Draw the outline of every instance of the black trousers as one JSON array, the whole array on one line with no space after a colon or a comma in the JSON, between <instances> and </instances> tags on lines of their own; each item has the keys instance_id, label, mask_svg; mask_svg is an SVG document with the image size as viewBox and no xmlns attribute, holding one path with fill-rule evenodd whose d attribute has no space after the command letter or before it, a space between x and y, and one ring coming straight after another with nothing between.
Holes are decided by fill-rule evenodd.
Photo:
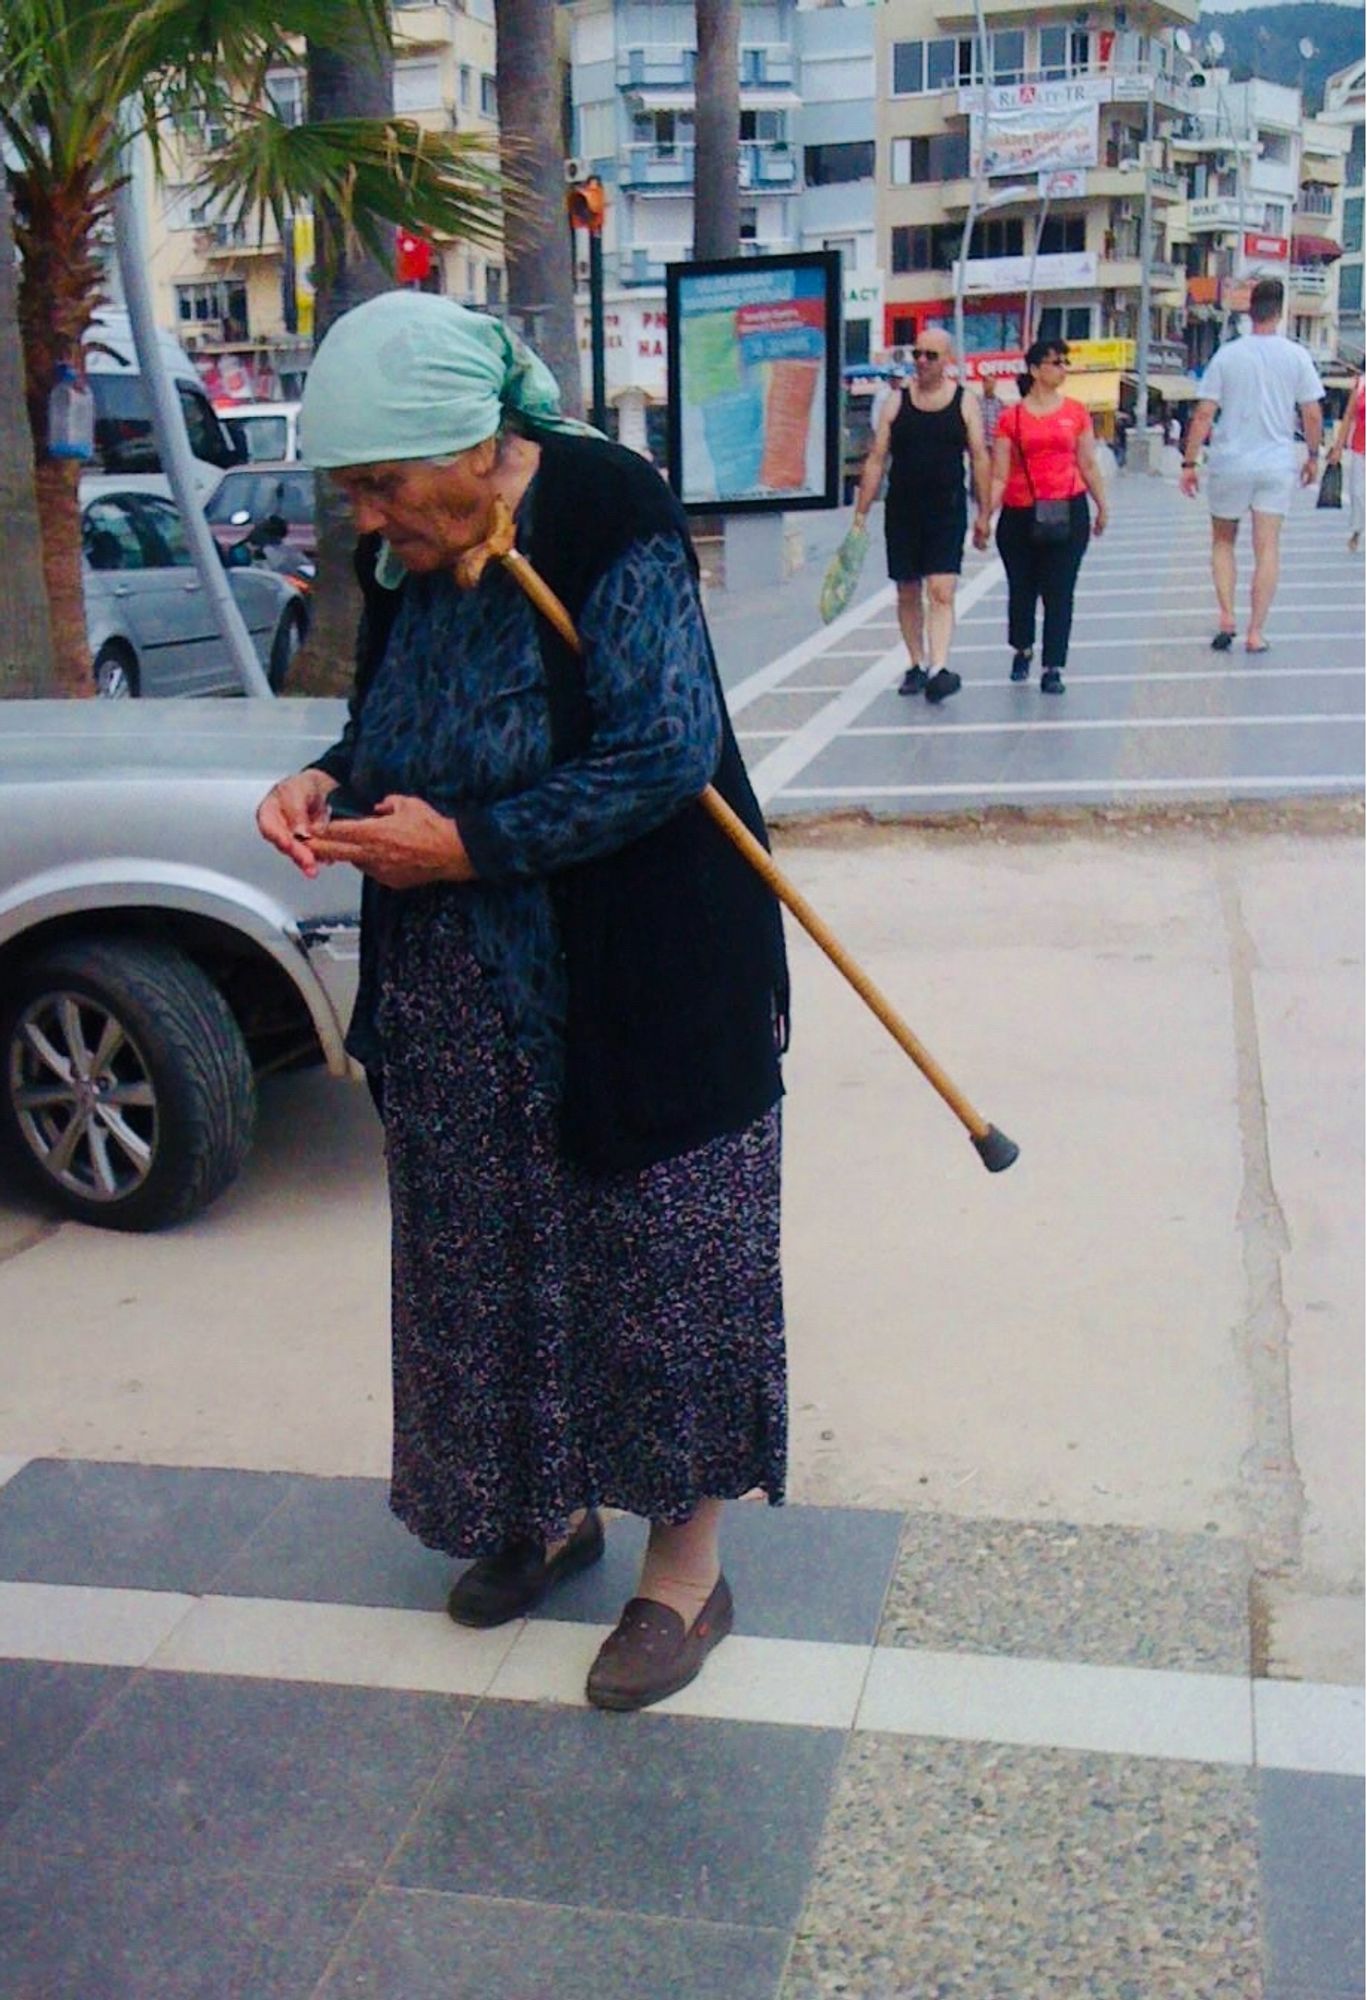
<instances>
[{"instance_id":1,"label":"black trousers","mask_svg":"<svg viewBox=\"0 0 1367 2000\"><path fill-rule=\"evenodd\" d=\"M1066 667L1077 575L1090 538L1090 515L1085 493L1070 500L1070 532L1067 541L1037 546L1031 539L1032 510L1028 507L1002 507L995 538L1008 577L1008 638L1014 652L1034 652L1037 600L1044 603L1041 667L1062 669Z\"/></svg>"}]
</instances>

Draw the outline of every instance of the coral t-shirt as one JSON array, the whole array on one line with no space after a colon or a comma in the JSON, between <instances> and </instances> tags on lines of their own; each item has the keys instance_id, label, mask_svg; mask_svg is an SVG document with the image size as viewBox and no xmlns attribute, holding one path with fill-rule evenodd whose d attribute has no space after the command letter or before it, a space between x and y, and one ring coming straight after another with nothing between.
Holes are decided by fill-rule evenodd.
<instances>
[{"instance_id":1,"label":"coral t-shirt","mask_svg":"<svg viewBox=\"0 0 1367 2000\"><path fill-rule=\"evenodd\" d=\"M1082 434L1091 430L1091 420L1085 408L1077 401L1065 398L1057 409L1041 417L1020 402L1003 411L997 435L1010 439L1010 467L1002 503L1009 507L1029 507L1035 499L1067 500L1086 491L1077 458L1077 441ZM1028 465L1028 478L1022 464L1022 450Z\"/></svg>"}]
</instances>

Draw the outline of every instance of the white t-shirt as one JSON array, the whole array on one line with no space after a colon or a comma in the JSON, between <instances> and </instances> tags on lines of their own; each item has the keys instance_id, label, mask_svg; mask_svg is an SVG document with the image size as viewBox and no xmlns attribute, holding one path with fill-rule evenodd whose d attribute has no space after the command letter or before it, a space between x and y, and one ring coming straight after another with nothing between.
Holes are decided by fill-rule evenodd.
<instances>
[{"instance_id":1,"label":"white t-shirt","mask_svg":"<svg viewBox=\"0 0 1367 2000\"><path fill-rule=\"evenodd\" d=\"M1296 436L1298 404L1320 400L1325 392L1307 350L1281 334L1247 334L1218 348L1200 381L1200 398L1218 402L1219 412L1209 448L1212 471L1293 471L1300 460Z\"/></svg>"}]
</instances>

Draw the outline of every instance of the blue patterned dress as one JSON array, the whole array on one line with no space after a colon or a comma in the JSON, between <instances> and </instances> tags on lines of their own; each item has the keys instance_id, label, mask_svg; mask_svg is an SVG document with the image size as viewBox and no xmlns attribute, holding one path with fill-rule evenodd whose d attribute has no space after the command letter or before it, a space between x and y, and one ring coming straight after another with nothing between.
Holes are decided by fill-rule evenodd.
<instances>
[{"instance_id":1,"label":"blue patterned dress","mask_svg":"<svg viewBox=\"0 0 1367 2000\"><path fill-rule=\"evenodd\" d=\"M478 880L409 892L386 945L377 1007L393 1226L394 1512L428 1544L460 1557L492 1553L513 1537L554 1538L576 1508L597 1503L677 1523L703 1499L762 1489L775 1504L784 1496L786 1392L779 1254L779 1113L635 1175L594 1176L561 1158L555 1138L566 996L547 874L646 834L699 794L717 762L720 728L697 592L679 542L665 535L634 546L598 581L579 618L595 731L590 755L555 766L535 613L507 573L493 565L469 594L443 576L412 580L352 743L351 781L368 797L413 793L462 821Z\"/></svg>"}]
</instances>

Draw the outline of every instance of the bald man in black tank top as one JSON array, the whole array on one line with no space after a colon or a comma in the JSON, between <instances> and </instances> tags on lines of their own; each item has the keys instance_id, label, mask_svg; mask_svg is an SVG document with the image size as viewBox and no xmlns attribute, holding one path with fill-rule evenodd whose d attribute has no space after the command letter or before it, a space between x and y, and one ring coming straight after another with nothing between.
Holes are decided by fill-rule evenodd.
<instances>
[{"instance_id":1,"label":"bald man in black tank top","mask_svg":"<svg viewBox=\"0 0 1367 2000\"><path fill-rule=\"evenodd\" d=\"M880 489L885 463L892 458L884 520L889 574L897 587L898 619L910 659L898 691L903 694L923 693L934 704L958 691L962 681L947 665L954 624L954 603L967 529L964 457L970 459L976 503L975 546L986 547L989 529L990 466L978 400L952 381L946 370L954 349L946 331L928 327L913 348L915 379L883 406L862 476L854 514L861 526Z\"/></svg>"}]
</instances>

